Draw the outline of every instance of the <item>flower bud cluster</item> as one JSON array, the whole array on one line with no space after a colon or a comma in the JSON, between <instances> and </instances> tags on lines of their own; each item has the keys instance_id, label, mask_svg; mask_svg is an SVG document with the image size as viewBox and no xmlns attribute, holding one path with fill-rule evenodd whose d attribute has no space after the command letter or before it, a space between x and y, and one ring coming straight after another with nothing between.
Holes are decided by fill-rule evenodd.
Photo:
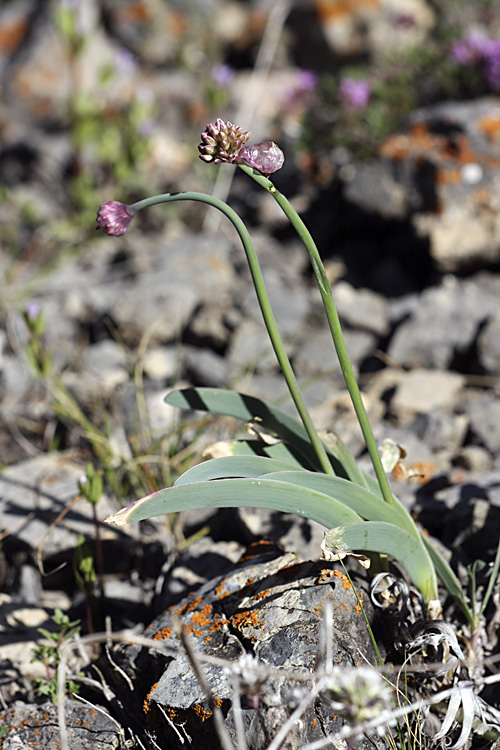
<instances>
[{"instance_id":1,"label":"flower bud cluster","mask_svg":"<svg viewBox=\"0 0 500 750\"><path fill-rule=\"evenodd\" d=\"M250 132L244 132L242 128L234 125L230 122L224 122L221 118L217 118L215 125L211 123L207 124L206 129L201 135L201 142L198 147L200 154L200 158L207 163L217 163L221 162L234 163L240 150L250 136Z\"/></svg>"}]
</instances>

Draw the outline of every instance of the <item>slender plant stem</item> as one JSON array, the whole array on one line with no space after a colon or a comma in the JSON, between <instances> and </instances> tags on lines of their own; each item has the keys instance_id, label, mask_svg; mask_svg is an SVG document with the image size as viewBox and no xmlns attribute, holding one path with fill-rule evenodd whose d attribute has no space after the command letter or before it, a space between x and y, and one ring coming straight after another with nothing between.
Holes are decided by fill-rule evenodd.
<instances>
[{"instance_id":1,"label":"slender plant stem","mask_svg":"<svg viewBox=\"0 0 500 750\"><path fill-rule=\"evenodd\" d=\"M373 433L346 347L337 311L330 286L323 263L313 239L307 227L287 199L276 188L270 180L246 165L240 164L240 168L271 194L285 214L301 239L309 255L322 299L339 362L362 432L384 500L391 505L395 505L391 490L382 463Z\"/></svg>"},{"instance_id":2,"label":"slender plant stem","mask_svg":"<svg viewBox=\"0 0 500 750\"><path fill-rule=\"evenodd\" d=\"M195 201L207 204L216 208L224 214L233 224L243 244L262 315L276 356L293 400L323 472L327 474L333 475L334 471L327 455L325 448L316 431L306 406L290 362L282 342L271 306L258 260L246 226L236 212L218 198L202 193L192 191L169 194L164 194L145 199L133 204L130 208L136 211L154 205L162 203L185 200Z\"/></svg>"}]
</instances>

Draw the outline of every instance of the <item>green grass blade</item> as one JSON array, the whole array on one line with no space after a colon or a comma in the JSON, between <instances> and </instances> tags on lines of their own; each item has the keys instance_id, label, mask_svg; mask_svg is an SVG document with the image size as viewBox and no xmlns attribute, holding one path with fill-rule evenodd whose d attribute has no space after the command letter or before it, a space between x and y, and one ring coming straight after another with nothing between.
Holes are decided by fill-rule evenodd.
<instances>
[{"instance_id":1,"label":"green grass blade","mask_svg":"<svg viewBox=\"0 0 500 750\"><path fill-rule=\"evenodd\" d=\"M189 388L170 392L164 399L167 404L185 409L200 410L233 417L247 422L257 417L261 422L262 426L288 443L304 457L311 468L321 471L316 455L310 443L306 430L300 422L279 408L270 405L255 397L231 391L212 388ZM328 456L332 461L333 469L337 475L350 478L349 467L344 467L340 460L327 449Z\"/></svg>"},{"instance_id":2,"label":"green grass blade","mask_svg":"<svg viewBox=\"0 0 500 750\"><path fill-rule=\"evenodd\" d=\"M178 486L161 490L143 498L107 518L106 521L120 526L125 524L179 511L221 507L258 507L291 513L314 520L329 528L340 524L357 522L362 520L359 515L342 503L322 493L292 484L260 478L262 479L223 479Z\"/></svg>"},{"instance_id":3,"label":"green grass blade","mask_svg":"<svg viewBox=\"0 0 500 750\"><path fill-rule=\"evenodd\" d=\"M332 529L325 534L324 546L335 551L362 551L383 553L391 556L398 561L405 570L413 583L423 595L428 603L438 598L436 576L433 564L424 544L407 531L390 523L373 521L366 521L361 523L354 523Z\"/></svg>"},{"instance_id":4,"label":"green grass blade","mask_svg":"<svg viewBox=\"0 0 500 750\"><path fill-rule=\"evenodd\" d=\"M187 471L176 480L174 486L178 486L210 480L228 478L255 478L275 472L288 472L292 474L301 473L294 465L281 461L269 458L256 456L228 456L206 461L196 466Z\"/></svg>"}]
</instances>

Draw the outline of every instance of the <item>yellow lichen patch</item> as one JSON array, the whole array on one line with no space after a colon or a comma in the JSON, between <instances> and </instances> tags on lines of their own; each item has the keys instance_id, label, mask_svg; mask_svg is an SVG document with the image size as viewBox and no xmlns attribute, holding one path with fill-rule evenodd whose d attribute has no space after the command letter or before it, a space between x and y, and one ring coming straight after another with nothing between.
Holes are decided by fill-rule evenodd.
<instances>
[{"instance_id":1,"label":"yellow lichen patch","mask_svg":"<svg viewBox=\"0 0 500 750\"><path fill-rule=\"evenodd\" d=\"M165 640L169 638L171 634L172 630L172 627L166 627L158 631L154 636L153 634L152 640Z\"/></svg>"}]
</instances>

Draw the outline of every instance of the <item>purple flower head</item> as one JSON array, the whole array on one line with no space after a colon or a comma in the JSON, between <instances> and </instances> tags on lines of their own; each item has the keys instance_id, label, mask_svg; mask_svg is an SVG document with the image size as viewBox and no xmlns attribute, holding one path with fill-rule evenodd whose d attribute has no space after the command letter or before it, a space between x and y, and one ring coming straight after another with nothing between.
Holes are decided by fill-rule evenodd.
<instances>
[{"instance_id":1,"label":"purple flower head","mask_svg":"<svg viewBox=\"0 0 500 750\"><path fill-rule=\"evenodd\" d=\"M225 64L217 64L212 68L211 73L212 80L222 89L226 89L230 86L233 81L235 77L235 73L233 69L229 66Z\"/></svg>"},{"instance_id":2,"label":"purple flower head","mask_svg":"<svg viewBox=\"0 0 500 750\"><path fill-rule=\"evenodd\" d=\"M197 146L200 153L200 158L207 163L217 163L222 162L231 163L235 163L239 152L250 136L250 132L244 132L241 127L236 126L229 122L224 122L221 118L217 118L215 125L211 123L207 124L206 129L201 135L201 143Z\"/></svg>"},{"instance_id":3,"label":"purple flower head","mask_svg":"<svg viewBox=\"0 0 500 750\"><path fill-rule=\"evenodd\" d=\"M36 321L39 316L41 311L39 306L35 303L31 303L27 305L25 312L26 318L30 321Z\"/></svg>"},{"instance_id":4,"label":"purple flower head","mask_svg":"<svg viewBox=\"0 0 500 750\"><path fill-rule=\"evenodd\" d=\"M134 54L127 49L121 48L116 52L115 57L115 65L117 72L122 73L125 75L130 75L135 72L137 66L136 63L136 58Z\"/></svg>"},{"instance_id":5,"label":"purple flower head","mask_svg":"<svg viewBox=\"0 0 500 750\"><path fill-rule=\"evenodd\" d=\"M98 211L96 219L99 230L100 229L110 236L121 236L127 231L133 218L135 213L132 207L117 201L107 201L101 205Z\"/></svg>"},{"instance_id":6,"label":"purple flower head","mask_svg":"<svg viewBox=\"0 0 500 750\"><path fill-rule=\"evenodd\" d=\"M238 154L238 161L244 161L251 167L259 171L267 177L272 173L278 170L283 166L284 160L284 155L282 151L274 142L267 141L262 143L243 147Z\"/></svg>"},{"instance_id":7,"label":"purple flower head","mask_svg":"<svg viewBox=\"0 0 500 750\"><path fill-rule=\"evenodd\" d=\"M479 32L473 31L466 35L465 39L457 41L452 45L451 54L452 59L462 65L469 66L482 65L485 77L488 84L493 91L500 91L500 38L496 39L491 39Z\"/></svg>"},{"instance_id":8,"label":"purple flower head","mask_svg":"<svg viewBox=\"0 0 500 750\"><path fill-rule=\"evenodd\" d=\"M371 87L369 82L363 79L345 78L340 83L339 91L340 97L346 107L353 109L361 109L367 106L371 95Z\"/></svg>"}]
</instances>

